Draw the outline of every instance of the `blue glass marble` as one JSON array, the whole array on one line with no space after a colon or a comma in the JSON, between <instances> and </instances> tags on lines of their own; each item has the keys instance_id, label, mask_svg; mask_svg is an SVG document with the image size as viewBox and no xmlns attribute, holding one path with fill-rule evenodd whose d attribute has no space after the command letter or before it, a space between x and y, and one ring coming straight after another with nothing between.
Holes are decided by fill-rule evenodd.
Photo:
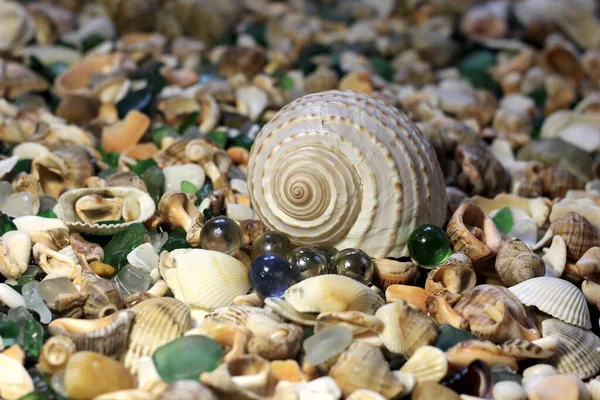
<instances>
[{"instance_id":1,"label":"blue glass marble","mask_svg":"<svg viewBox=\"0 0 600 400\"><path fill-rule=\"evenodd\" d=\"M265 297L282 297L284 293L288 288L301 280L299 271L291 266L287 259L277 254L265 254L256 258L252 263L250 267L249 274L250 282L256 293Z\"/></svg>"}]
</instances>

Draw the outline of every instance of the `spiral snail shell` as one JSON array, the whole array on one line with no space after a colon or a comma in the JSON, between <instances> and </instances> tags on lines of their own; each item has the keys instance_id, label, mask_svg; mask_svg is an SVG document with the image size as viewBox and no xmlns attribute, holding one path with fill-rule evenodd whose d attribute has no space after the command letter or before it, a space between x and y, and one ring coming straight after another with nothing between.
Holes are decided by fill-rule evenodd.
<instances>
[{"instance_id":1,"label":"spiral snail shell","mask_svg":"<svg viewBox=\"0 0 600 400\"><path fill-rule=\"evenodd\" d=\"M404 256L408 254L406 243L410 232L420 224L429 223L440 225L444 222L446 203L445 189L442 172L432 147L424 136L407 117L394 108L361 93L349 91L328 91L305 96L284 107L265 125L255 141L248 164L248 187L256 213L268 228L283 232L294 242L300 244L326 244L339 248L360 248L373 257Z\"/></svg>"}]
</instances>

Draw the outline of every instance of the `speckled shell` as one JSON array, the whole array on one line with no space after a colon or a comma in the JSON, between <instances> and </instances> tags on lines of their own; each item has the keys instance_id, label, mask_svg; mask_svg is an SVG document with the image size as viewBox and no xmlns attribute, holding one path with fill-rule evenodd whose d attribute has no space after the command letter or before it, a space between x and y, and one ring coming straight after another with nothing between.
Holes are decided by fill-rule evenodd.
<instances>
[{"instance_id":1,"label":"speckled shell","mask_svg":"<svg viewBox=\"0 0 600 400\"><path fill-rule=\"evenodd\" d=\"M569 213L561 218L555 220L551 223L550 228L554 234L563 237L567 246L567 255L569 259L576 260L582 257L589 248L596 246L600 246L600 235L596 229L587 219L576 213Z\"/></svg>"},{"instance_id":2,"label":"speckled shell","mask_svg":"<svg viewBox=\"0 0 600 400\"><path fill-rule=\"evenodd\" d=\"M592 328L587 302L584 295L578 287L567 281L559 278L549 277L537 277L539 278L530 279L508 289L523 303L528 306L535 306L540 310L556 318L573 325L588 329Z\"/></svg>"},{"instance_id":3,"label":"speckled shell","mask_svg":"<svg viewBox=\"0 0 600 400\"><path fill-rule=\"evenodd\" d=\"M123 358L124 365L135 375L137 372L139 358L146 356L151 356L157 348L174 340L182 336L188 329L191 322L190 310L185 304L178 300L171 298L153 298L144 301L130 308L137 314L129 337L129 342L127 351Z\"/></svg>"},{"instance_id":4,"label":"speckled shell","mask_svg":"<svg viewBox=\"0 0 600 400\"><path fill-rule=\"evenodd\" d=\"M498 253L495 264L495 268L504 284L508 286L513 286L532 278L544 276L545 270L545 264L541 257L535 253L522 241L516 238L508 238L501 246Z\"/></svg>"},{"instance_id":5,"label":"speckled shell","mask_svg":"<svg viewBox=\"0 0 600 400\"><path fill-rule=\"evenodd\" d=\"M394 398L404 392L404 385L394 378L380 349L369 344L360 342L353 342L347 350L342 353L336 362L329 371L329 376L335 380L345 396L349 396L354 391L360 389L367 389L375 391L383 395L387 398Z\"/></svg>"},{"instance_id":6,"label":"speckled shell","mask_svg":"<svg viewBox=\"0 0 600 400\"><path fill-rule=\"evenodd\" d=\"M549 319L542 322L542 330L544 337L554 335L560 337L560 342L559 347L555 355L546 360L548 363L556 367L561 374L574 374L582 379L590 378L596 375L600 372L600 356L597 349L600 347L600 338L588 330L568 324L556 319Z\"/></svg>"},{"instance_id":7,"label":"speckled shell","mask_svg":"<svg viewBox=\"0 0 600 400\"><path fill-rule=\"evenodd\" d=\"M494 285L484 284L465 292L453 309L460 314L469 322L471 332L481 339L488 340L496 343L500 343L516 337L522 337L522 333L519 326L527 328L529 324L527 315L523 307L517 298L507 289L503 287ZM500 321L493 320L485 311L487 305L494 307L499 305L503 305L502 318Z\"/></svg>"},{"instance_id":8,"label":"speckled shell","mask_svg":"<svg viewBox=\"0 0 600 400\"><path fill-rule=\"evenodd\" d=\"M466 254L475 264L480 260L484 260L494 255L494 251L484 243L483 231L485 219L488 218L482 210L474 204L464 203L455 211L450 220L447 227L447 235L455 252L460 252ZM476 230L477 235L473 234Z\"/></svg>"},{"instance_id":9,"label":"speckled shell","mask_svg":"<svg viewBox=\"0 0 600 400\"><path fill-rule=\"evenodd\" d=\"M283 108L264 127L254 143L248 165L248 186L253 205L259 217L270 229L283 232L295 243L310 245L327 244L339 248L360 248L373 257L408 256L406 244L409 233L423 223L444 224L446 197L442 173L432 147L414 124L395 109L362 93L347 91L328 91L302 97Z\"/></svg>"},{"instance_id":10,"label":"speckled shell","mask_svg":"<svg viewBox=\"0 0 600 400\"><path fill-rule=\"evenodd\" d=\"M130 310L123 310L110 316L101 319L91 320L64 318L58 319L51 322L48 327L50 333L55 336L59 335L66 336L73 340L76 346L78 351L92 351L104 354L113 357L120 357L126 347L131 326L135 313ZM99 326L96 330L93 328Z\"/></svg>"},{"instance_id":11,"label":"speckled shell","mask_svg":"<svg viewBox=\"0 0 600 400\"><path fill-rule=\"evenodd\" d=\"M472 267L472 262L467 256L461 253L456 253L450 257L439 266L428 274L425 284L425 289L430 296L439 296L445 299L450 305L454 305L462 296L463 292L474 287L476 283L476 277L475 272Z\"/></svg>"},{"instance_id":12,"label":"speckled shell","mask_svg":"<svg viewBox=\"0 0 600 400\"><path fill-rule=\"evenodd\" d=\"M460 144L455 151L455 158L461 167L461 172L458 178L459 188L469 195L480 195L488 197L492 197L502 192L507 192L510 185L511 177L498 160L483 144Z\"/></svg>"},{"instance_id":13,"label":"speckled shell","mask_svg":"<svg viewBox=\"0 0 600 400\"><path fill-rule=\"evenodd\" d=\"M132 224L137 223L144 222L154 215L155 209L155 203L147 193L132 187L111 187L107 188L95 188L71 189L60 196L59 203L61 218L70 229L90 234L103 235L110 235L123 230ZM87 223L80 220L74 208L76 201L83 196L94 194L107 198L118 197L124 199L123 211L124 215L129 210L133 210L136 217L127 222L115 224L103 225L95 223Z\"/></svg>"},{"instance_id":14,"label":"speckled shell","mask_svg":"<svg viewBox=\"0 0 600 400\"><path fill-rule=\"evenodd\" d=\"M83 274L81 286L81 293L88 295L83 306L83 312L87 318L98 318L103 317L123 308L124 302L119 289L114 281L98 277L94 274L89 272Z\"/></svg>"},{"instance_id":15,"label":"speckled shell","mask_svg":"<svg viewBox=\"0 0 600 400\"><path fill-rule=\"evenodd\" d=\"M320 312L343 311L361 311L368 314L374 314L377 309L384 305L384 301L376 292L365 285L353 279L340 275L322 275L306 279L292 286L285 291L284 298L297 312Z\"/></svg>"},{"instance_id":16,"label":"speckled shell","mask_svg":"<svg viewBox=\"0 0 600 400\"><path fill-rule=\"evenodd\" d=\"M245 326L247 321L250 316L258 315L271 320L276 323L284 323L285 319L270 309L264 308L240 305L234 305L232 306L218 308L207 314L205 319L216 319L225 322L232 323L238 326Z\"/></svg>"},{"instance_id":17,"label":"speckled shell","mask_svg":"<svg viewBox=\"0 0 600 400\"><path fill-rule=\"evenodd\" d=\"M424 382L438 382L445 376L448 371L448 361L443 351L433 346L422 346L416 350L414 354L410 357L400 370L400 372L413 373L419 383Z\"/></svg>"}]
</instances>

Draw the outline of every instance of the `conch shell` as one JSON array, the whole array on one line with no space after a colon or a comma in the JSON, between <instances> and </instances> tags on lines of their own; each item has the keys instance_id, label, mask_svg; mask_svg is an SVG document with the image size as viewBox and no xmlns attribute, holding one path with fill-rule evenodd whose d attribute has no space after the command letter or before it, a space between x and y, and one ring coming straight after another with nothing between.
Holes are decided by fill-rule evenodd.
<instances>
[{"instance_id":1,"label":"conch shell","mask_svg":"<svg viewBox=\"0 0 600 400\"><path fill-rule=\"evenodd\" d=\"M408 234L416 227L424 223L443 224L444 219L446 198L443 176L432 147L410 120L393 108L362 93L333 91L304 96L285 107L262 129L253 146L248 166L248 187L254 208L261 220L271 229L285 233L293 242L306 245L327 244L339 248L361 248L374 258L407 256L408 252L406 245Z\"/></svg>"}]
</instances>

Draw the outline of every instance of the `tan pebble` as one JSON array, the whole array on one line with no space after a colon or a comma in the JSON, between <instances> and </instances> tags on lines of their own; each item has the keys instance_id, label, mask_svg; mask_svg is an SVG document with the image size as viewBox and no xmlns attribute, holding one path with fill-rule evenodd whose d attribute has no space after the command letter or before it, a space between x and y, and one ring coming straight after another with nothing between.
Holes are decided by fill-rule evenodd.
<instances>
[{"instance_id":1,"label":"tan pebble","mask_svg":"<svg viewBox=\"0 0 600 400\"><path fill-rule=\"evenodd\" d=\"M108 393L135 388L135 380L123 364L111 358L98 353L85 351L75 353L68 361L65 369L64 382L65 388L69 397L76 399L88 399Z\"/></svg>"},{"instance_id":2,"label":"tan pebble","mask_svg":"<svg viewBox=\"0 0 600 400\"><path fill-rule=\"evenodd\" d=\"M308 380L306 376L298 364L295 360L276 360L271 362L271 373L275 379L275 380L279 381L283 380L293 382L300 382Z\"/></svg>"},{"instance_id":3,"label":"tan pebble","mask_svg":"<svg viewBox=\"0 0 600 400\"><path fill-rule=\"evenodd\" d=\"M433 400L431 399L440 400L461 400L460 396L452 390L442 385L436 383L430 382L426 382L418 385L412 393L411 400Z\"/></svg>"},{"instance_id":4,"label":"tan pebble","mask_svg":"<svg viewBox=\"0 0 600 400\"><path fill-rule=\"evenodd\" d=\"M22 348L18 345L14 345L9 347L2 352L2 354L9 357L13 359L21 364L23 364L25 359L25 354Z\"/></svg>"},{"instance_id":5,"label":"tan pebble","mask_svg":"<svg viewBox=\"0 0 600 400\"><path fill-rule=\"evenodd\" d=\"M247 165L249 160L249 152L246 148L242 147L231 147L227 149L227 153L236 164Z\"/></svg>"},{"instance_id":6,"label":"tan pebble","mask_svg":"<svg viewBox=\"0 0 600 400\"><path fill-rule=\"evenodd\" d=\"M575 381L564 375L559 375L557 376L552 376L545 379L537 385L528 393L529 397L529 400L579 400L579 385Z\"/></svg>"},{"instance_id":7,"label":"tan pebble","mask_svg":"<svg viewBox=\"0 0 600 400\"><path fill-rule=\"evenodd\" d=\"M114 274L115 272L115 268L108 264L103 263L101 262L95 261L89 264L89 265L92 270L98 275L103 278L111 278Z\"/></svg>"},{"instance_id":8,"label":"tan pebble","mask_svg":"<svg viewBox=\"0 0 600 400\"><path fill-rule=\"evenodd\" d=\"M525 391L522 386L515 382L511 381L502 381L495 384L492 391L493 397L496 400L527 400L527 395Z\"/></svg>"}]
</instances>

